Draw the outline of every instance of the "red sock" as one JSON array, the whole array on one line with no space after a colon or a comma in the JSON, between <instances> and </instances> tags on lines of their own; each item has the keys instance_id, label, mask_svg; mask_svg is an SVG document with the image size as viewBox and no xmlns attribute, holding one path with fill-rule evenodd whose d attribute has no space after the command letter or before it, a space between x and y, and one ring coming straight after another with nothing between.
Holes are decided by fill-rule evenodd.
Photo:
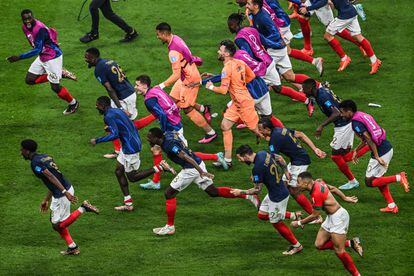
<instances>
[{"instance_id":1,"label":"red sock","mask_svg":"<svg viewBox=\"0 0 414 276\"><path fill-rule=\"evenodd\" d=\"M138 119L137 119L133 121L135 126L138 130L147 126L153 122L157 118L152 114L145 117Z\"/></svg>"},{"instance_id":2,"label":"red sock","mask_svg":"<svg viewBox=\"0 0 414 276\"><path fill-rule=\"evenodd\" d=\"M300 25L301 29L304 39L304 47L307 51L308 50L312 49L311 38L311 28L309 20L307 20L301 17L298 17L297 19Z\"/></svg>"},{"instance_id":3,"label":"red sock","mask_svg":"<svg viewBox=\"0 0 414 276\"><path fill-rule=\"evenodd\" d=\"M269 219L269 215L267 214L258 213L257 215L260 220L268 221Z\"/></svg>"},{"instance_id":4,"label":"red sock","mask_svg":"<svg viewBox=\"0 0 414 276\"><path fill-rule=\"evenodd\" d=\"M272 224L274 227L279 233L282 236L287 240L293 245L297 244L298 242L290 228L289 228L285 225L283 221L279 221L278 223L272 223Z\"/></svg>"},{"instance_id":5,"label":"red sock","mask_svg":"<svg viewBox=\"0 0 414 276\"><path fill-rule=\"evenodd\" d=\"M285 219L290 219L291 217L291 215L292 213L288 211L286 211L285 214Z\"/></svg>"},{"instance_id":6,"label":"red sock","mask_svg":"<svg viewBox=\"0 0 414 276\"><path fill-rule=\"evenodd\" d=\"M384 185L386 186L380 186L378 187L384 198L388 204L393 203L394 201L392 197L389 189L389 185Z\"/></svg>"},{"instance_id":7,"label":"red sock","mask_svg":"<svg viewBox=\"0 0 414 276\"><path fill-rule=\"evenodd\" d=\"M375 56L375 54L373 50L369 41L365 38L361 41L360 46L361 44L361 46L365 51L368 57L372 57L374 54Z\"/></svg>"},{"instance_id":8,"label":"red sock","mask_svg":"<svg viewBox=\"0 0 414 276\"><path fill-rule=\"evenodd\" d=\"M350 169L343 156L341 155L332 155L331 158L336 164L339 170L346 176L349 181L353 180L355 178Z\"/></svg>"},{"instance_id":9,"label":"red sock","mask_svg":"<svg viewBox=\"0 0 414 276\"><path fill-rule=\"evenodd\" d=\"M171 226L174 225L174 219L176 211L176 198L172 198L170 199L166 199L166 206L167 220L167 224Z\"/></svg>"},{"instance_id":10,"label":"red sock","mask_svg":"<svg viewBox=\"0 0 414 276\"><path fill-rule=\"evenodd\" d=\"M272 115L270 119L272 123L273 126L276 127L283 128L284 126L283 124L276 116Z\"/></svg>"},{"instance_id":11,"label":"red sock","mask_svg":"<svg viewBox=\"0 0 414 276\"><path fill-rule=\"evenodd\" d=\"M162 160L162 154L156 154L158 155L153 155L153 163L154 165L158 165ZM152 180L155 184L156 183L160 182L161 177L161 173L159 172L157 173L155 173Z\"/></svg>"},{"instance_id":12,"label":"red sock","mask_svg":"<svg viewBox=\"0 0 414 276\"><path fill-rule=\"evenodd\" d=\"M311 203L307 197L302 193L295 197L296 202L309 214L311 214L313 212L313 208Z\"/></svg>"},{"instance_id":13,"label":"red sock","mask_svg":"<svg viewBox=\"0 0 414 276\"><path fill-rule=\"evenodd\" d=\"M357 155L355 155L359 158L365 154L366 153L370 151L370 149L368 145L364 145L361 149L357 151ZM353 152L354 151L351 151L344 155L343 156L345 162L350 162L352 160Z\"/></svg>"},{"instance_id":14,"label":"red sock","mask_svg":"<svg viewBox=\"0 0 414 276\"><path fill-rule=\"evenodd\" d=\"M121 147L120 140L118 139L116 139L112 141L114 149L114 151L118 153L119 152L120 152Z\"/></svg>"},{"instance_id":15,"label":"red sock","mask_svg":"<svg viewBox=\"0 0 414 276\"><path fill-rule=\"evenodd\" d=\"M332 240L329 240L326 242L321 246L316 249L320 250L324 250L328 249L333 250L333 244Z\"/></svg>"},{"instance_id":16,"label":"red sock","mask_svg":"<svg viewBox=\"0 0 414 276\"><path fill-rule=\"evenodd\" d=\"M304 103L305 102L307 98L305 94L303 93L301 93L291 88L286 86L282 86L281 91L280 89L280 94L287 96L293 99Z\"/></svg>"},{"instance_id":17,"label":"red sock","mask_svg":"<svg viewBox=\"0 0 414 276\"><path fill-rule=\"evenodd\" d=\"M340 37L353 43L357 46L359 47L360 45L360 43L353 37L352 36L349 31L350 30L345 29L341 32L336 34Z\"/></svg>"},{"instance_id":18,"label":"red sock","mask_svg":"<svg viewBox=\"0 0 414 276\"><path fill-rule=\"evenodd\" d=\"M345 247L351 247L351 241L350 240L346 240L345 243Z\"/></svg>"},{"instance_id":19,"label":"red sock","mask_svg":"<svg viewBox=\"0 0 414 276\"><path fill-rule=\"evenodd\" d=\"M217 161L218 159L218 158L217 154L211 154L199 152L194 152L194 154L198 157L203 160L212 160Z\"/></svg>"},{"instance_id":20,"label":"red sock","mask_svg":"<svg viewBox=\"0 0 414 276\"><path fill-rule=\"evenodd\" d=\"M67 228L69 226L78 219L81 214L83 214L78 210L76 210L70 214L69 217L64 220L65 221L60 222L59 227L62 228Z\"/></svg>"},{"instance_id":21,"label":"red sock","mask_svg":"<svg viewBox=\"0 0 414 276\"><path fill-rule=\"evenodd\" d=\"M303 61L310 63L314 62L313 61L313 57L306 54L299 50L295 49L291 49L289 56L295 59Z\"/></svg>"},{"instance_id":22,"label":"red sock","mask_svg":"<svg viewBox=\"0 0 414 276\"><path fill-rule=\"evenodd\" d=\"M293 82L298 83L302 84L305 80L306 80L310 78L310 77L304 74L295 74L295 81Z\"/></svg>"},{"instance_id":23,"label":"red sock","mask_svg":"<svg viewBox=\"0 0 414 276\"><path fill-rule=\"evenodd\" d=\"M396 175L392 175L394 176L385 176L376 178L372 181L371 186L376 187L378 187L390 184L390 183L397 182Z\"/></svg>"},{"instance_id":24,"label":"red sock","mask_svg":"<svg viewBox=\"0 0 414 276\"><path fill-rule=\"evenodd\" d=\"M39 84L41 83L48 82L47 76L49 75L46 74L45 74L38 76L35 80L35 84Z\"/></svg>"},{"instance_id":25,"label":"red sock","mask_svg":"<svg viewBox=\"0 0 414 276\"><path fill-rule=\"evenodd\" d=\"M346 252L344 252L340 254L336 254L338 257L342 262L345 268L354 276L360 275L353 261L351 256Z\"/></svg>"},{"instance_id":26,"label":"red sock","mask_svg":"<svg viewBox=\"0 0 414 276\"><path fill-rule=\"evenodd\" d=\"M337 54L340 58L342 58L346 55L344 51L341 46L340 42L335 38L332 39L332 40L327 43L331 46L331 47Z\"/></svg>"},{"instance_id":27,"label":"red sock","mask_svg":"<svg viewBox=\"0 0 414 276\"><path fill-rule=\"evenodd\" d=\"M58 94L57 94L59 98L60 98L64 100L69 103L73 100L73 98L69 91L66 88L62 86Z\"/></svg>"},{"instance_id":28,"label":"red sock","mask_svg":"<svg viewBox=\"0 0 414 276\"><path fill-rule=\"evenodd\" d=\"M59 231L60 236L63 238L68 246L73 243L73 240L67 228L64 228Z\"/></svg>"},{"instance_id":29,"label":"red sock","mask_svg":"<svg viewBox=\"0 0 414 276\"><path fill-rule=\"evenodd\" d=\"M220 197L229 198L237 198L235 197L242 198L246 198L246 195L244 195L236 196L231 193L230 192L231 188L229 187L217 187L218 192L218 196Z\"/></svg>"}]
</instances>

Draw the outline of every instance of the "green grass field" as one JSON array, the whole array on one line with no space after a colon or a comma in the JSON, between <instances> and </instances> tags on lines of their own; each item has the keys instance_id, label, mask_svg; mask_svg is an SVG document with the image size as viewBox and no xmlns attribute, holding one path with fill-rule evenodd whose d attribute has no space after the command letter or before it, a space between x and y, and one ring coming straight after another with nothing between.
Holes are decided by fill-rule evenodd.
<instances>
[{"instance_id":1,"label":"green grass field","mask_svg":"<svg viewBox=\"0 0 414 276\"><path fill-rule=\"evenodd\" d=\"M276 275L347 275L341 263L331 251L318 252L313 245L319 227L311 225L294 232L304 247L303 253L288 258L280 254L288 245L269 224L257 220L255 208L243 200L211 199L194 185L178 196L175 236L162 238L152 235L152 228L164 225L166 220L163 191L141 191L136 183L130 186L136 209L133 213L116 213L112 208L123 201L114 173L115 161L102 158L103 154L111 150L111 143L91 147L88 139L104 134L102 118L95 109L95 98L107 94L84 63L83 54L88 46L99 47L103 57L115 59L124 69L131 81L140 73L149 74L155 83L165 80L170 74L167 50L155 37L155 25L162 21L170 22L174 32L184 38L194 54L206 60L200 71L219 72L223 66L216 58L217 45L220 40L233 37L227 32L226 17L239 9L231 0L193 1L187 0L165 1L122 1L113 4L113 9L140 31L141 37L132 44L122 45L117 42L124 33L101 17L100 39L87 46L80 43L77 39L89 30L90 16L79 23L76 19L82 0L53 1L2 1L0 54L2 58L0 73L1 160L0 173L0 241L1 247L0 274L50 274L129 275L133 274ZM371 113L386 130L394 149L394 157L387 174L393 174L403 170L413 176L413 94L412 6L409 0L363 1L368 20L359 24L384 64L377 75L369 76L369 61L361 56L357 47L347 42L341 43L353 61L345 72L337 73L338 59L322 39L324 29L316 18L312 19L314 54L324 57L326 69L323 79L330 82L334 91L342 98L353 98L362 110ZM366 250L363 258L351 253L361 273L365 275L412 275L413 213L414 206L412 193L406 194L400 186L392 184L391 191L400 210L398 215L382 214L378 209L386 205L378 190L362 186L353 193L361 199L357 205L343 204L351 216L349 236L359 235ZM28 162L19 156L20 140L34 138L39 144L39 151L51 154L67 178L73 183L78 197L89 200L101 208L102 213L98 216L87 214L70 227L71 234L82 250L81 256L61 257L58 252L66 247L64 242L51 228L48 215L40 214L38 207L47 189L32 173ZM4 60L7 56L24 52L29 47L21 30L20 11L25 8L31 8L37 17L49 26L56 27L64 54L64 66L78 74L79 82L62 81L80 102L79 112L70 116L61 115L66 104L57 98L47 84L28 87L23 81L32 59L10 64ZM318 124L324 117L319 110L309 120L304 106L285 97L272 94L273 111L289 127L302 130L311 137ZM232 169L227 172L216 170L208 163L207 168L216 175L215 185L249 188L250 168L235 161ZM346 180L330 159L317 160L313 154L310 172L334 185L343 184ZM204 134L184 117L185 134L193 150L215 152L223 150L221 137L210 145L202 146L195 141ZM221 113L230 96L218 96L201 88L198 99L202 103L212 103L215 111ZM267 148L266 142L255 146L255 138L247 131L234 131L234 148L248 142L257 150ZM362 185L369 156L365 156L352 170ZM316 77L316 70L310 65L293 60L294 70ZM327 127L317 145L328 152L333 129ZM141 156L143 169L153 164L148 145L145 141ZM142 98L138 98L140 117L147 114ZM373 109L366 106L370 102L380 103L383 108ZM161 180L164 189L172 177L167 175ZM299 210L298 205L291 199L288 209ZM293 40L292 47L302 48L302 41ZM219 131L220 116L212 122ZM291 24L295 34L299 27L296 21ZM140 131L142 138L149 128Z\"/></svg>"}]
</instances>

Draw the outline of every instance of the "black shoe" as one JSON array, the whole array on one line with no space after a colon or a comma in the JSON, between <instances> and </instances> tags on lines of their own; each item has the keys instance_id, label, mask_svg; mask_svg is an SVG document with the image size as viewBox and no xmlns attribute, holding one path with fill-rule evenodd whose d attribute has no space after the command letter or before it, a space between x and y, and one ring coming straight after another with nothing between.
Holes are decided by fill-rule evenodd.
<instances>
[{"instance_id":1,"label":"black shoe","mask_svg":"<svg viewBox=\"0 0 414 276\"><path fill-rule=\"evenodd\" d=\"M63 112L64 115L68 115L74 113L75 113L79 106L79 102L77 101L76 100L75 104L69 104L68 106Z\"/></svg>"},{"instance_id":2,"label":"black shoe","mask_svg":"<svg viewBox=\"0 0 414 276\"><path fill-rule=\"evenodd\" d=\"M63 251L60 252L61 255L76 255L80 254L80 251L78 246L77 246L73 248L68 247L67 250Z\"/></svg>"},{"instance_id":3,"label":"black shoe","mask_svg":"<svg viewBox=\"0 0 414 276\"><path fill-rule=\"evenodd\" d=\"M88 43L94 40L97 40L99 38L99 34L90 33L86 33L83 37L80 38L80 41L83 43Z\"/></svg>"},{"instance_id":4,"label":"black shoe","mask_svg":"<svg viewBox=\"0 0 414 276\"><path fill-rule=\"evenodd\" d=\"M130 33L125 34L125 37L122 39L118 41L122 43L130 42L137 38L139 35L135 29L134 29L132 33L128 34Z\"/></svg>"}]
</instances>

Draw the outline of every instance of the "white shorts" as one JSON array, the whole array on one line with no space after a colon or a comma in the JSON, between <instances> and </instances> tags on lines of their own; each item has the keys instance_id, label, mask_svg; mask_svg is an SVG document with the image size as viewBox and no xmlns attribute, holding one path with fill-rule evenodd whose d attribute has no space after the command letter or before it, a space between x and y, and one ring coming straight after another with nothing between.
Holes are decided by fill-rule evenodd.
<instances>
[{"instance_id":1,"label":"white shorts","mask_svg":"<svg viewBox=\"0 0 414 276\"><path fill-rule=\"evenodd\" d=\"M276 65L276 68L280 75L282 75L287 71L292 69L292 67L287 51L287 47L284 47L286 48L275 50L277 49L267 49L267 50L269 54L273 59Z\"/></svg>"},{"instance_id":2,"label":"white shorts","mask_svg":"<svg viewBox=\"0 0 414 276\"><path fill-rule=\"evenodd\" d=\"M311 15L316 14L316 15L318 19L324 26L328 26L330 22L332 22L334 19L333 12L329 4L326 5L316 10L310 11L310 13ZM308 7L312 5L310 1L311 0L307 0L305 3L305 6Z\"/></svg>"},{"instance_id":3,"label":"white shorts","mask_svg":"<svg viewBox=\"0 0 414 276\"><path fill-rule=\"evenodd\" d=\"M371 158L369 161L366 172L366 177L380 177L384 175L387 171L389 164L392 158L393 154L393 149L391 149L391 150L382 156L380 156L387 164L388 166L386 167L383 166L379 164L379 162L375 159Z\"/></svg>"},{"instance_id":4,"label":"white shorts","mask_svg":"<svg viewBox=\"0 0 414 276\"><path fill-rule=\"evenodd\" d=\"M300 165L302 166L292 165L290 162L287 166L289 171L291 175L291 179L288 183L289 186L293 187L297 187L297 179L299 174L306 171L309 166L310 165ZM285 175L283 175L282 180L286 182L288 181Z\"/></svg>"},{"instance_id":5,"label":"white shorts","mask_svg":"<svg viewBox=\"0 0 414 276\"><path fill-rule=\"evenodd\" d=\"M182 191L189 186L193 182L198 185L198 187L204 190L208 187L213 184L212 180L208 178L202 178L199 173L195 168L190 168L186 169L182 169L172 181L170 184L171 187L176 190L180 192ZM200 167L203 171L207 171L204 162L201 162Z\"/></svg>"},{"instance_id":6,"label":"white shorts","mask_svg":"<svg viewBox=\"0 0 414 276\"><path fill-rule=\"evenodd\" d=\"M138 170L140 166L140 155L139 153L131 154L124 154L122 150L122 148L118 154L117 161L124 166L125 172L128 172L126 173L136 170Z\"/></svg>"},{"instance_id":7,"label":"white shorts","mask_svg":"<svg viewBox=\"0 0 414 276\"><path fill-rule=\"evenodd\" d=\"M327 216L325 220L321 226L323 229L330 233L341 234L347 234L349 225L349 221L350 219L347 210L342 207L340 207L335 213Z\"/></svg>"},{"instance_id":8,"label":"white shorts","mask_svg":"<svg viewBox=\"0 0 414 276\"><path fill-rule=\"evenodd\" d=\"M285 27L280 27L279 30L286 45L289 45L291 40L293 39L293 35L290 29L290 25Z\"/></svg>"},{"instance_id":9,"label":"white shorts","mask_svg":"<svg viewBox=\"0 0 414 276\"><path fill-rule=\"evenodd\" d=\"M268 193L263 200L260 206L259 211L265 212L269 214L269 222L272 223L276 223L280 221L285 219L285 215L288 203L289 197L288 195L284 200L283 200L279 202L275 202L271 201L268 195Z\"/></svg>"},{"instance_id":10,"label":"white shorts","mask_svg":"<svg viewBox=\"0 0 414 276\"><path fill-rule=\"evenodd\" d=\"M62 77L62 73L63 55L60 55L60 56L54 59L44 62L41 61L39 56L33 61L28 71L29 72L36 75L42 75L46 73L47 74L47 78L49 82L55 84L59 84Z\"/></svg>"},{"instance_id":11,"label":"white shorts","mask_svg":"<svg viewBox=\"0 0 414 276\"><path fill-rule=\"evenodd\" d=\"M272 114L272 110L270 93L268 92L260 98L258 99L254 99L255 104L255 108L259 116L260 115L270 115Z\"/></svg>"},{"instance_id":12,"label":"white shorts","mask_svg":"<svg viewBox=\"0 0 414 276\"><path fill-rule=\"evenodd\" d=\"M281 82L279 74L276 68L276 66L275 61L271 61L273 62L267 67L266 75L262 77L266 84L267 85L281 85Z\"/></svg>"},{"instance_id":13,"label":"white shorts","mask_svg":"<svg viewBox=\"0 0 414 276\"><path fill-rule=\"evenodd\" d=\"M70 213L70 207L71 203L67 198L66 196L63 196L59 198L52 197L52 200L50 206L51 213L51 217L50 219L52 224L56 224L64 220L69 217ZM74 195L74 190L72 185L71 188L67 191L71 194Z\"/></svg>"},{"instance_id":14,"label":"white shorts","mask_svg":"<svg viewBox=\"0 0 414 276\"><path fill-rule=\"evenodd\" d=\"M127 97L127 98L120 100L119 99L122 108L127 111L131 114L130 119L133 120L138 116L138 112L136 106L136 94L134 91L134 93ZM113 108L117 108L117 107L113 101L111 99L111 107Z\"/></svg>"},{"instance_id":15,"label":"white shorts","mask_svg":"<svg viewBox=\"0 0 414 276\"><path fill-rule=\"evenodd\" d=\"M177 131L176 132L178 136L180 139L181 140L182 140L185 146L188 147L188 142L184 136L183 128L182 128Z\"/></svg>"},{"instance_id":16,"label":"white shorts","mask_svg":"<svg viewBox=\"0 0 414 276\"><path fill-rule=\"evenodd\" d=\"M352 148L353 146L354 136L354 132L352 128L352 124L350 123L346 125L341 127L335 127L334 130L334 134L332 142L330 144L331 147L335 150Z\"/></svg>"},{"instance_id":17,"label":"white shorts","mask_svg":"<svg viewBox=\"0 0 414 276\"><path fill-rule=\"evenodd\" d=\"M329 24L326 29L326 32L332 35L334 35L339 32L341 32L345 29L349 30L351 35L353 36L361 34L361 29L358 20L358 16L355 16L355 17L348 19L343 20L341 19L336 18L332 21Z\"/></svg>"}]
</instances>

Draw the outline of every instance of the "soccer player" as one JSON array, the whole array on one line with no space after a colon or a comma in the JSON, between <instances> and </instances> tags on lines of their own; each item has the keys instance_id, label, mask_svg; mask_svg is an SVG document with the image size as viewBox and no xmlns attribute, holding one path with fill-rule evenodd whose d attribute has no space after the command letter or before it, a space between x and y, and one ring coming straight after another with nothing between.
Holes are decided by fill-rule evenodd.
<instances>
[{"instance_id":1,"label":"soccer player","mask_svg":"<svg viewBox=\"0 0 414 276\"><path fill-rule=\"evenodd\" d=\"M315 220L320 216L321 210L324 210L328 216L320 228L315 241L315 245L318 250L324 250L328 249L335 250L336 255L342 262L345 268L354 276L360 276L351 256L346 252L346 248L351 246L362 258L363 252L359 237L355 237L351 240L347 240L346 233L347 235L349 224L349 215L346 209L340 206L332 194L333 193L341 197L341 199L347 202L355 203L359 200L354 196L350 197L344 195L340 190L333 186L328 185L321 179L313 180L312 175L308 172L303 172L297 176L300 189L309 191L312 198L314 212L305 218L292 222L291 226L296 228L301 227Z\"/></svg>"},{"instance_id":2,"label":"soccer player","mask_svg":"<svg viewBox=\"0 0 414 276\"><path fill-rule=\"evenodd\" d=\"M134 28L130 26L112 10L111 4L111 0L92 0L89 6L89 11L91 15L92 20L91 31L87 33L82 37L80 39L81 42L86 43L90 42L99 38L99 9L101 10L105 18L109 20L116 25L126 33L123 39L119 40L119 42L123 43L132 41L137 38L139 34L137 32Z\"/></svg>"},{"instance_id":3,"label":"soccer player","mask_svg":"<svg viewBox=\"0 0 414 276\"><path fill-rule=\"evenodd\" d=\"M218 135L209 124L211 120L210 108L206 105L200 105L196 103L199 87L197 86L188 86L192 83L198 83L201 81L201 77L197 67L202 64L202 59L193 55L184 41L178 36L172 33L171 27L168 23L163 23L157 24L156 29L157 38L165 44L167 44L169 52L168 56L172 67L172 74L169 78L158 85L162 89L173 84L170 95L193 123L200 127L205 131L206 135L197 142L204 144L212 142ZM200 112L204 114L204 118L203 116Z\"/></svg>"},{"instance_id":4,"label":"soccer player","mask_svg":"<svg viewBox=\"0 0 414 276\"><path fill-rule=\"evenodd\" d=\"M71 203L76 203L77 198L74 194L74 189L70 182L65 178L54 161L53 158L46 154L37 153L37 144L34 140L26 139L21 142L21 154L25 160L30 160L31 164L31 168L36 177L41 179L48 189L48 193L41 203L40 208L40 212L47 212L50 203L51 214L50 219L53 229L58 232L65 241L68 247L67 250L59 252L63 255L78 255L80 252L78 245L73 240L69 232L68 227L80 217L84 212L91 212L99 214L99 209L92 205L87 201L86 199L78 209L71 213L70 212L70 207Z\"/></svg>"},{"instance_id":5,"label":"soccer player","mask_svg":"<svg viewBox=\"0 0 414 276\"><path fill-rule=\"evenodd\" d=\"M288 157L290 161L288 165L288 169L291 175L289 179L284 176L284 181L287 182L288 188L290 193L304 210L308 213L312 213L312 208L311 204L304 194L297 188L297 176L302 172L306 171L311 163L311 159L305 149L301 145L299 140L301 140L310 147L317 157L325 159L326 153L315 146L311 139L302 132L286 128L280 128L274 127L270 120L266 119L261 119L259 123L259 130L267 141L269 141L269 148L271 153L279 154L282 153Z\"/></svg>"},{"instance_id":6,"label":"soccer player","mask_svg":"<svg viewBox=\"0 0 414 276\"><path fill-rule=\"evenodd\" d=\"M64 115L72 114L78 109L79 103L71 94L68 89L60 84L61 78L67 78L76 81L76 76L72 73L62 67L63 54L58 45L56 29L48 28L44 23L34 18L33 14L31 10L26 9L21 12L21 18L23 22L22 28L24 33L27 38L29 43L33 49L17 56L10 56L6 59L11 63L39 55L32 63L26 75L25 83L29 85L33 85L46 82L50 82L51 88L57 95L60 98L68 103L68 107L63 112Z\"/></svg>"},{"instance_id":7,"label":"soccer player","mask_svg":"<svg viewBox=\"0 0 414 276\"><path fill-rule=\"evenodd\" d=\"M85 60L89 68L95 67L94 73L96 78L105 88L111 100L111 107L121 109L131 120L135 120L134 123L138 129L145 127L154 121L155 117L152 115L136 120L138 113L136 106L136 96L133 85L129 81L120 66L113 60L100 58L100 51L96 48L93 47L86 50L85 55ZM121 148L118 138L114 142L114 153L105 154L104 158L116 158Z\"/></svg>"},{"instance_id":8,"label":"soccer player","mask_svg":"<svg viewBox=\"0 0 414 276\"><path fill-rule=\"evenodd\" d=\"M176 209L176 196L193 182L198 185L198 187L206 192L210 197L241 198L248 200L258 208L260 202L257 196L251 195L242 195L236 196L231 193L231 187L215 187L213 181L214 175L207 172L204 162L199 158L187 147L185 145L175 132L168 132L164 133L160 128L153 128L148 131L147 138L151 145L159 145L171 161L181 166L182 169L173 180L165 191L167 220L167 224L162 227L153 229L153 233L157 235L171 235L175 233L174 221Z\"/></svg>"},{"instance_id":9,"label":"soccer player","mask_svg":"<svg viewBox=\"0 0 414 276\"><path fill-rule=\"evenodd\" d=\"M381 64L381 60L377 58L372 48L370 43L361 33L361 29L358 20L357 12L354 6L347 0L329 0L338 11L338 16L328 24L324 36L325 39L341 59L340 65L337 71L343 71L351 63L351 59L344 51L339 41L335 37L336 34L342 32L345 28L349 31L351 36L355 38L370 59L371 63L371 69L370 74L376 74ZM325 6L328 4L328 0L317 0L309 7L302 6L299 11L303 14L305 14L309 11L315 10Z\"/></svg>"},{"instance_id":10,"label":"soccer player","mask_svg":"<svg viewBox=\"0 0 414 276\"><path fill-rule=\"evenodd\" d=\"M287 250L282 253L285 255L292 255L301 251L303 247L296 238L292 231L286 225L283 221L286 217L297 216L293 213L287 212L289 196L289 192L286 187L282 178L283 173L289 175L286 163L281 156L263 151L255 153L249 145L243 145L238 148L236 152L238 160L248 165L253 164L252 175L252 179L255 187L247 190L232 189L231 193L236 196L247 195L258 195L261 191L264 184L267 188L268 192L261 204L258 213L258 218L262 220L268 220L279 233L282 236L291 244Z\"/></svg>"},{"instance_id":11,"label":"soccer player","mask_svg":"<svg viewBox=\"0 0 414 276\"><path fill-rule=\"evenodd\" d=\"M361 144L357 147L356 152L362 148L366 144L371 148L371 157L366 172L365 184L369 187L378 187L380 190L384 198L388 204L385 208L380 209L381 212L398 213L398 207L395 203L391 195L389 188L389 184L396 182L400 182L406 192L409 192L409 183L405 172L400 172L399 174L391 176L383 176L387 171L388 167L393 155L393 149L391 144L386 138L386 133L384 129L380 127L371 115L357 110L357 107L355 102L351 100L345 100L340 103L339 108L342 116L347 120L352 120L352 128L357 135L362 140ZM354 152L352 159L354 163L358 160L356 153Z\"/></svg>"},{"instance_id":12,"label":"soccer player","mask_svg":"<svg viewBox=\"0 0 414 276\"><path fill-rule=\"evenodd\" d=\"M137 93L144 96L144 102L148 111L158 119L163 132L176 132L179 138L183 141L184 145L188 146L188 142L184 136L183 126L181 120L180 110L170 96L158 86L151 87L151 80L149 76L145 75L141 75L136 78L135 85L135 89ZM217 162L220 162L226 166L223 153L211 154L196 152L195 154L203 160L213 160ZM160 190L160 173L154 174L154 179L144 184L140 184L141 188L148 189L153 189ZM151 149L157 159L158 163L162 160L161 148L155 144ZM154 165L158 164L155 161Z\"/></svg>"},{"instance_id":13,"label":"soccer player","mask_svg":"<svg viewBox=\"0 0 414 276\"><path fill-rule=\"evenodd\" d=\"M315 136L319 139L325 126L326 126L333 122L334 128L334 134L333 139L330 145L332 149L332 153L331 158L341 172L347 177L348 182L338 188L346 190L359 187L359 183L354 176L347 163L351 161L354 154L351 150L353 146L354 136L351 121L344 119L340 114L339 107L341 100L326 86L317 87L316 81L312 79L308 79L303 84L303 92L309 97L313 97L321 110L327 117L318 127L315 132ZM357 159L369 151L369 146L365 144L357 153L356 151Z\"/></svg>"},{"instance_id":14,"label":"soccer player","mask_svg":"<svg viewBox=\"0 0 414 276\"><path fill-rule=\"evenodd\" d=\"M227 20L229 31L236 34L235 40L234 41L238 48L249 53L249 55L260 63L256 71L253 70L257 76L262 77L268 86L269 85L275 92L289 97L295 100L305 103L307 107L309 116L311 116L314 110L313 103L307 99L305 95L287 86L282 86L279 74L276 68L275 63L271 56L268 54L260 40L260 34L254 27L242 27L243 15L234 13L229 16Z\"/></svg>"},{"instance_id":15,"label":"soccer player","mask_svg":"<svg viewBox=\"0 0 414 276\"><path fill-rule=\"evenodd\" d=\"M217 88L210 80L206 84L206 88L216 93L225 95L228 92L230 92L232 103L226 110L221 123L221 127L223 134L223 139L225 155L225 160L230 168L232 165L232 147L233 141L232 126L240 120L254 133L259 137L261 136L257 126L259 118L255 109L255 103L248 90L245 84L252 81L255 77L255 75L251 68L242 61L233 57L236 52L236 46L231 40L225 40L220 43L218 53L218 60L223 61L224 67L221 74L221 85Z\"/></svg>"},{"instance_id":16,"label":"soccer player","mask_svg":"<svg viewBox=\"0 0 414 276\"><path fill-rule=\"evenodd\" d=\"M132 197L129 192L128 180L134 182L141 180L153 174L164 170L168 170L174 173L174 172L165 161L161 161L160 163L149 169L143 170L139 170L140 164L140 153L142 145L139 134L136 128L125 112L118 108L112 108L110 98L106 96L100 96L96 102L96 107L101 115L104 115L104 120L110 132L109 134L103 137L94 138L89 141L93 145L100 143L111 141L115 139L120 139L122 147L117 158L117 163L115 173L122 192L124 196L124 204L113 208L118 211L132 211L134 210Z\"/></svg>"}]
</instances>

